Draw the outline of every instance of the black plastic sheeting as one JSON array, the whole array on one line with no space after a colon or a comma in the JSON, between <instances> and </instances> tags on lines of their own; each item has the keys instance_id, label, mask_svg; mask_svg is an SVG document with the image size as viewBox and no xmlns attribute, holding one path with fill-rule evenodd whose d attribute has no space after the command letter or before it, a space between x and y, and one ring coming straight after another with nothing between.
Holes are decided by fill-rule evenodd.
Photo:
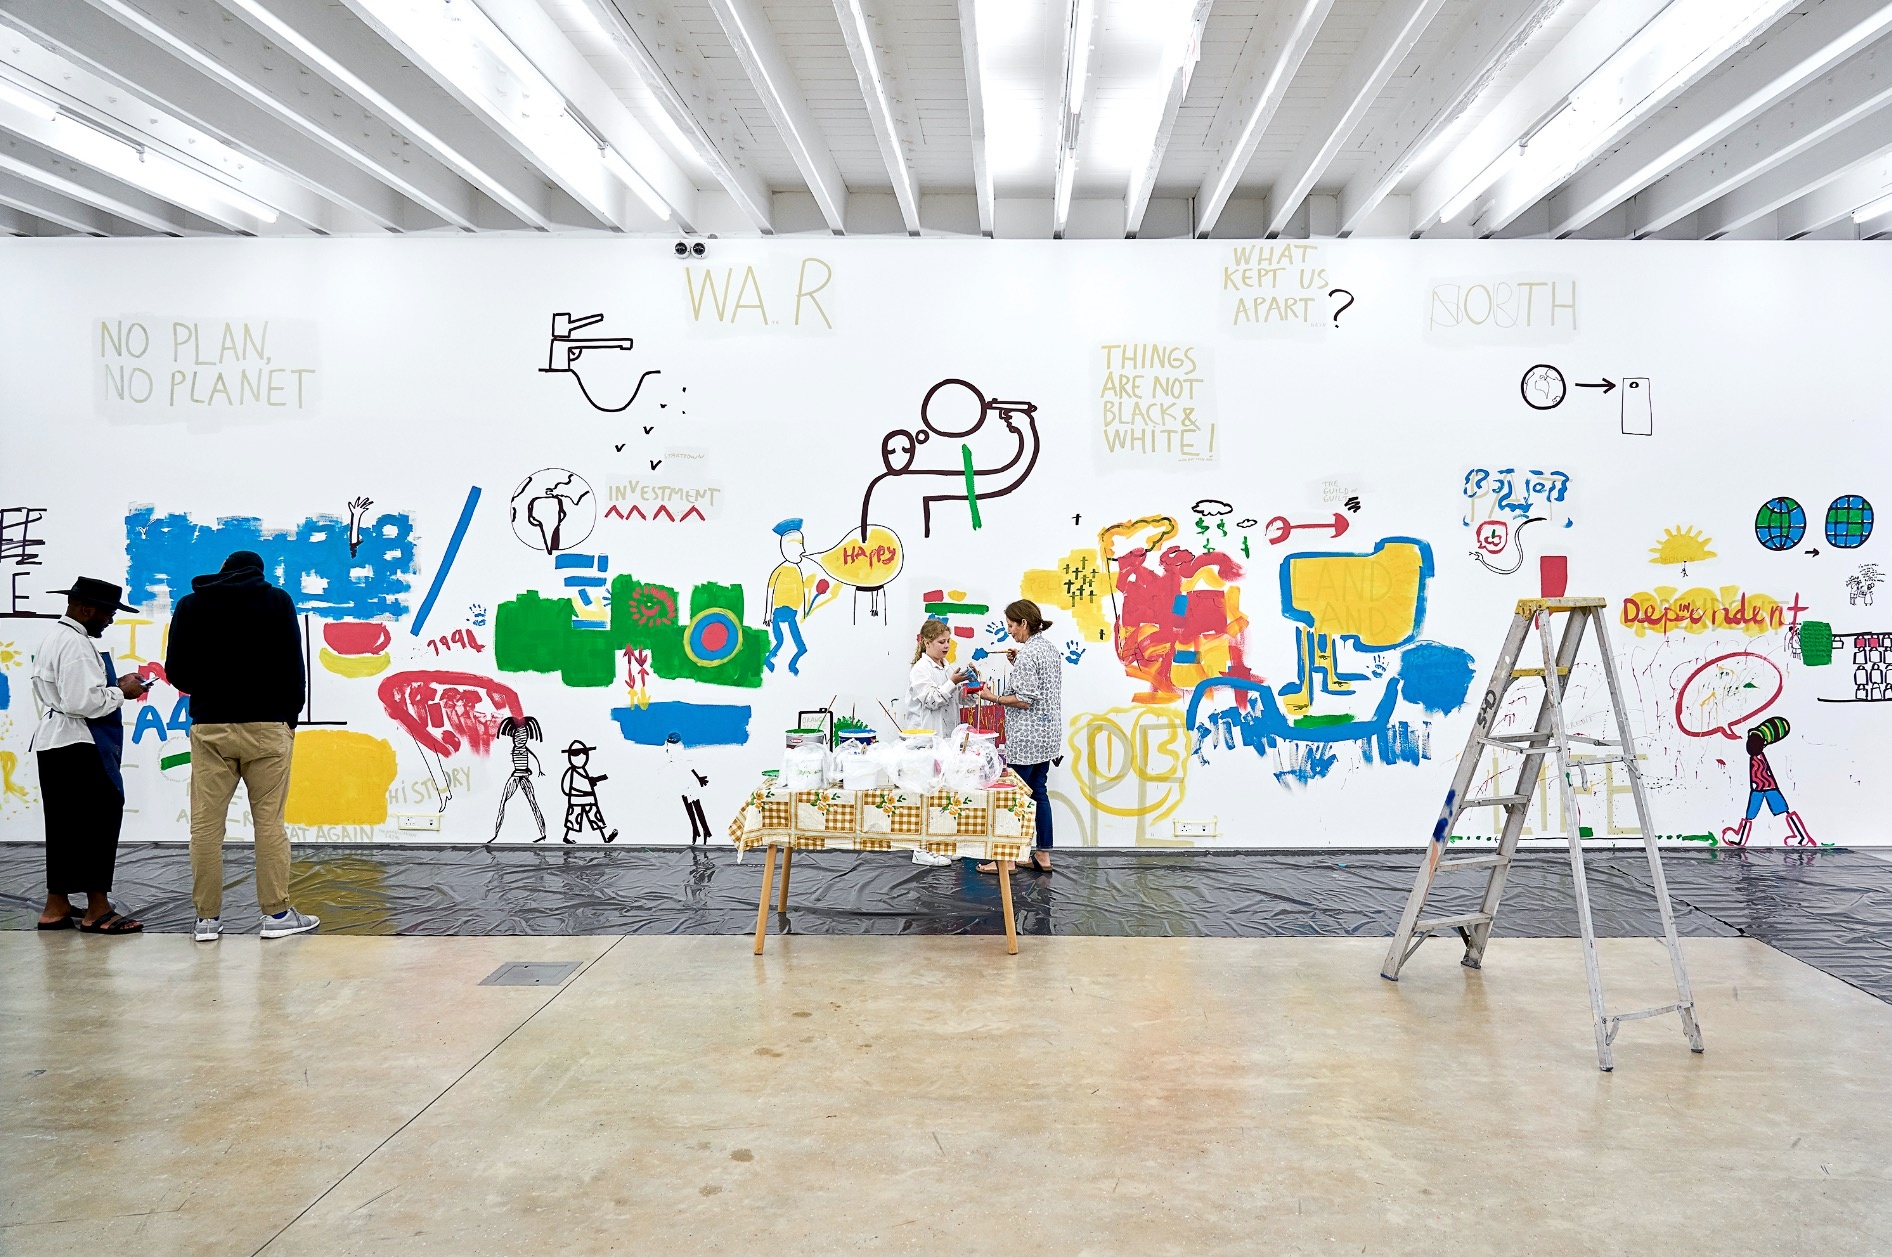
<instances>
[{"instance_id":1,"label":"black plastic sheeting","mask_svg":"<svg viewBox=\"0 0 1892 1257\"><path fill-rule=\"evenodd\" d=\"M321 846L295 847L291 894L296 906L323 918L323 933L381 935L743 934L753 932L763 862L758 851L739 864L732 849L478 846ZM1029 935L1272 937L1386 937L1394 927L1422 855L1421 851L1135 851L1061 848L1054 874L1019 874L1012 885L1020 930ZM1750 936L1892 1003L1892 862L1840 847L1805 851L1676 850L1663 856L1680 931L1688 937ZM1003 932L996 879L975 873L971 860L940 868L916 867L904 853L802 852L795 856L788 912L770 917L772 934L995 934ZM180 844L126 844L121 848L113 903L158 931L184 932L193 925L188 850ZM1526 851L1511 871L1496 933L1516 937L1574 937L1577 929L1567 858L1556 851ZM1603 936L1654 936L1661 932L1643 855L1631 849L1585 853L1596 930ZM0 928L29 929L43 900L43 848L37 843L0 843ZM257 929L251 848L231 845L226 851L225 925L235 933ZM1485 879L1477 873L1443 877L1432 904L1445 913L1474 910Z\"/></svg>"}]
</instances>

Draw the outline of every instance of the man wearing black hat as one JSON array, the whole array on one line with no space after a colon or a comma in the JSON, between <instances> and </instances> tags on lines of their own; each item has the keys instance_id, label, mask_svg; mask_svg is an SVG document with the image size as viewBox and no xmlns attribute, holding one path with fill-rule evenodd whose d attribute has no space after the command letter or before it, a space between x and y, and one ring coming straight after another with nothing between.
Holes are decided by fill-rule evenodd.
<instances>
[{"instance_id":1,"label":"man wearing black hat","mask_svg":"<svg viewBox=\"0 0 1892 1257\"><path fill-rule=\"evenodd\" d=\"M264 938L284 937L315 929L320 919L299 912L289 904L290 848L283 817L288 791L296 725L305 699L304 662L296 610L290 595L266 581L261 555L241 550L229 555L218 573L194 577L191 593L178 600L169 633L166 678L191 698L191 857L198 942L219 939L227 811L240 778L246 788L255 835L255 877Z\"/></svg>"},{"instance_id":2,"label":"man wearing black hat","mask_svg":"<svg viewBox=\"0 0 1892 1257\"><path fill-rule=\"evenodd\" d=\"M122 603L122 587L84 576L63 592L68 598L66 614L58 619L35 656L31 687L44 713L30 744L37 757L46 831L47 900L37 928L45 931L77 927L85 932L116 935L140 932L143 925L114 911L109 901L124 805L121 765L123 737L122 710L125 700L141 696L148 687L136 676L118 678L109 653L93 645L120 610L136 612ZM88 896L84 917L76 917L69 896L81 892Z\"/></svg>"}]
</instances>

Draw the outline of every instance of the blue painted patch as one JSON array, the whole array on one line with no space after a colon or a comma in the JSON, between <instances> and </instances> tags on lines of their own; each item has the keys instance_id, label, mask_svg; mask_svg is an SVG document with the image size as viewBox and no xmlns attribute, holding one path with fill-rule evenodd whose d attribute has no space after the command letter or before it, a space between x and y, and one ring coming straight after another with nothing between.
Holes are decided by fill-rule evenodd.
<instances>
[{"instance_id":1,"label":"blue painted patch","mask_svg":"<svg viewBox=\"0 0 1892 1257\"><path fill-rule=\"evenodd\" d=\"M637 745L662 746L674 731L686 747L747 744L751 709L748 705L724 705L668 701L652 703L645 707L614 707L610 713L627 741Z\"/></svg>"},{"instance_id":2,"label":"blue painted patch","mask_svg":"<svg viewBox=\"0 0 1892 1257\"><path fill-rule=\"evenodd\" d=\"M218 571L228 554L244 548L262 555L267 578L290 593L298 611L330 620L405 617L416 565L412 521L406 514L385 514L364 526L357 555L350 557L347 521L335 516L313 516L289 528L268 528L258 518L236 517L198 525L185 514L157 515L153 507L140 507L126 515L127 601L138 606L173 604L190 590L193 576Z\"/></svg>"},{"instance_id":3,"label":"blue painted patch","mask_svg":"<svg viewBox=\"0 0 1892 1257\"><path fill-rule=\"evenodd\" d=\"M1305 785L1316 779L1325 778L1338 762L1338 754L1327 745L1318 743L1293 744L1288 751L1290 767L1275 774L1277 781L1284 785L1293 784Z\"/></svg>"},{"instance_id":4,"label":"blue painted patch","mask_svg":"<svg viewBox=\"0 0 1892 1257\"><path fill-rule=\"evenodd\" d=\"M10 684L5 674L0 671L0 711L8 710L10 706Z\"/></svg>"},{"instance_id":5,"label":"blue painted patch","mask_svg":"<svg viewBox=\"0 0 1892 1257\"><path fill-rule=\"evenodd\" d=\"M1433 713L1447 714L1456 710L1464 704L1473 681L1474 671L1473 656L1467 651L1434 642L1420 641L1408 648L1401 656L1399 674L1403 693L1408 700Z\"/></svg>"}]
</instances>

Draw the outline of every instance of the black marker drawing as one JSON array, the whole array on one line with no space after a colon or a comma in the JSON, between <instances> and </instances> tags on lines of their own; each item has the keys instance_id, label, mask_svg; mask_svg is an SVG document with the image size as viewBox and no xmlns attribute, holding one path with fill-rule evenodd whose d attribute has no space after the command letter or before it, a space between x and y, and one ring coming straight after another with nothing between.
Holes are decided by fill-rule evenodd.
<instances>
[{"instance_id":1,"label":"black marker drawing","mask_svg":"<svg viewBox=\"0 0 1892 1257\"><path fill-rule=\"evenodd\" d=\"M0 563L13 566L6 607L0 610L0 618L57 618L58 612L35 612L24 604L33 591L20 589L22 579L32 574L19 569L44 565L39 553L47 543L36 531L36 526L46 517L46 508L18 506L0 508Z\"/></svg>"},{"instance_id":2,"label":"black marker drawing","mask_svg":"<svg viewBox=\"0 0 1892 1257\"><path fill-rule=\"evenodd\" d=\"M348 529L348 545L351 559L357 556L362 540L362 520L366 510L373 505L372 499L362 496L347 503L349 524Z\"/></svg>"},{"instance_id":3,"label":"black marker drawing","mask_svg":"<svg viewBox=\"0 0 1892 1257\"><path fill-rule=\"evenodd\" d=\"M940 478L914 482L926 489L943 489L957 481L957 491L922 493L923 536L930 536L932 504L945 501L967 501L977 528L979 501L1008 495L1030 477L1041 449L1033 402L988 399L969 381L948 378L932 386L921 401L919 430L896 429L884 435L880 449L885 470L870 481L863 495L860 526L862 540L866 539L875 491L886 480L908 477ZM1008 458L995 465L978 465L970 440L994 415L1016 442ZM947 417L954 408L961 412L957 420ZM969 415L972 422L958 426Z\"/></svg>"},{"instance_id":4,"label":"black marker drawing","mask_svg":"<svg viewBox=\"0 0 1892 1257\"><path fill-rule=\"evenodd\" d=\"M1340 315L1355 303L1355 298L1352 292L1343 288L1336 288L1329 291L1330 298L1342 295L1346 296L1346 301L1335 310L1332 316L1333 326L1337 328L1339 323Z\"/></svg>"},{"instance_id":5,"label":"black marker drawing","mask_svg":"<svg viewBox=\"0 0 1892 1257\"><path fill-rule=\"evenodd\" d=\"M1233 505L1220 499L1205 498L1197 501L1192 506L1192 511L1199 516L1206 517L1218 517L1233 514Z\"/></svg>"},{"instance_id":6,"label":"black marker drawing","mask_svg":"<svg viewBox=\"0 0 1892 1257\"><path fill-rule=\"evenodd\" d=\"M577 547L591 534L597 519L596 501L591 486L574 472L557 467L541 469L525 479L511 496L510 515L513 532L523 543L549 555Z\"/></svg>"},{"instance_id":7,"label":"black marker drawing","mask_svg":"<svg viewBox=\"0 0 1892 1257\"><path fill-rule=\"evenodd\" d=\"M646 379L661 372L654 369L641 372L627 399L620 404L610 405L594 397L580 369L581 358L589 351L629 353L635 344L630 337L581 338L573 334L603 321L603 313L580 316L561 311L552 315L552 328L546 365L540 373L565 373L572 376L587 401L593 408L606 413L618 413L627 409L636 399Z\"/></svg>"},{"instance_id":8,"label":"black marker drawing","mask_svg":"<svg viewBox=\"0 0 1892 1257\"><path fill-rule=\"evenodd\" d=\"M576 845L576 835L588 826L599 833L604 843L613 843L619 831L611 828L607 833L595 787L608 779L607 775L589 773L589 756L596 749L574 739L565 750L569 765L561 778L561 788L566 798L563 843Z\"/></svg>"},{"instance_id":9,"label":"black marker drawing","mask_svg":"<svg viewBox=\"0 0 1892 1257\"><path fill-rule=\"evenodd\" d=\"M687 759L680 734L672 732L665 741L666 772L673 784L679 791L686 817L691 827L691 846L700 841L707 846L713 834L703 810L701 792L709 783L709 778L696 769Z\"/></svg>"},{"instance_id":10,"label":"black marker drawing","mask_svg":"<svg viewBox=\"0 0 1892 1257\"><path fill-rule=\"evenodd\" d=\"M528 743L542 740L541 730L535 718L528 715L519 719L507 714L497 725L497 735L510 740L512 769L503 789L496 816L493 836L487 842L495 841L500 835L508 802L516 791L524 794L538 828L538 836L533 842L543 842L547 835L546 825L538 803L532 781L533 775L544 776L543 768Z\"/></svg>"},{"instance_id":11,"label":"black marker drawing","mask_svg":"<svg viewBox=\"0 0 1892 1257\"><path fill-rule=\"evenodd\" d=\"M1567 394L1567 384L1563 373L1553 364L1535 364L1528 369L1520 381L1520 393L1527 406L1540 411L1553 409L1562 404Z\"/></svg>"}]
</instances>

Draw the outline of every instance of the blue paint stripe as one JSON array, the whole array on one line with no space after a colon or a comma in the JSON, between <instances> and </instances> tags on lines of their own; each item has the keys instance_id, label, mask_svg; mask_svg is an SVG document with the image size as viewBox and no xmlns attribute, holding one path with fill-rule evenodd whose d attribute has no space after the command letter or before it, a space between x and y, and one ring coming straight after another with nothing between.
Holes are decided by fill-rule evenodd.
<instances>
[{"instance_id":1,"label":"blue paint stripe","mask_svg":"<svg viewBox=\"0 0 1892 1257\"><path fill-rule=\"evenodd\" d=\"M568 587L582 587L593 588L606 586L609 582L603 577L573 575L564 577L564 584Z\"/></svg>"},{"instance_id":2,"label":"blue paint stripe","mask_svg":"<svg viewBox=\"0 0 1892 1257\"><path fill-rule=\"evenodd\" d=\"M591 569L594 565L594 557L586 554L563 553L555 555L555 569L559 570L573 568Z\"/></svg>"},{"instance_id":3,"label":"blue paint stripe","mask_svg":"<svg viewBox=\"0 0 1892 1257\"><path fill-rule=\"evenodd\" d=\"M410 628L413 636L419 638L447 576L456 559L481 495L481 487L471 486L464 506L428 592Z\"/></svg>"}]
</instances>

